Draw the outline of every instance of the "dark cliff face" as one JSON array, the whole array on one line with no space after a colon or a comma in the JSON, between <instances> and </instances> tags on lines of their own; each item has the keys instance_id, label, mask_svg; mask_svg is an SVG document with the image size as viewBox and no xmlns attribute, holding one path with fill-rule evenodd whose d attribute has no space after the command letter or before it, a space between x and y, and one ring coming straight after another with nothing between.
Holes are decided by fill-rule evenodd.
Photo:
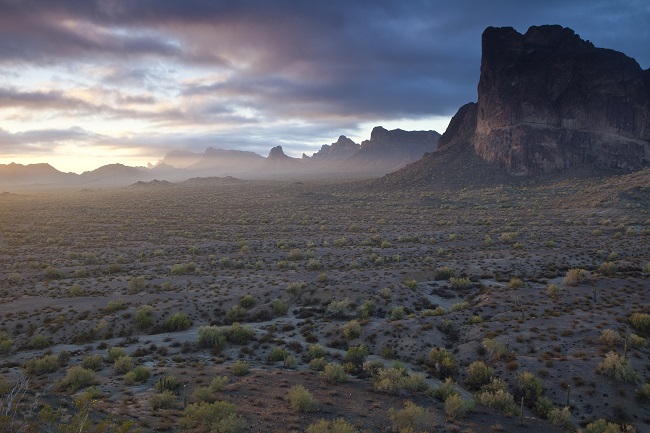
<instances>
[{"instance_id":1,"label":"dark cliff face","mask_svg":"<svg viewBox=\"0 0 650 433\"><path fill-rule=\"evenodd\" d=\"M479 82L476 127L473 143L476 153L487 161L519 174L534 175L556 171L583 164L593 163L615 169L634 170L642 168L650 156L650 70L643 71L636 61L619 52L594 47L590 42L584 41L570 29L559 26L531 27L523 36L511 28L487 28L483 35L481 77ZM442 145L451 139L443 137Z\"/></svg>"}]
</instances>

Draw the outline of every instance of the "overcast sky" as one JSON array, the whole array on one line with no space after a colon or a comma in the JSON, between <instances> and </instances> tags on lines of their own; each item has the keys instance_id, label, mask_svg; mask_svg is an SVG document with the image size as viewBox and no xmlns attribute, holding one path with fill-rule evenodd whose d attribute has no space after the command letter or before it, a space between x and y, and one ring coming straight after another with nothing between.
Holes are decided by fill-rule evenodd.
<instances>
[{"instance_id":1,"label":"overcast sky","mask_svg":"<svg viewBox=\"0 0 650 433\"><path fill-rule=\"evenodd\" d=\"M80 172L115 162L138 165L156 161L172 148L202 152L207 147L246 149L266 156L271 146L282 145L288 155L310 154L344 134L358 142L368 138L373 125L406 129L435 129L442 134L451 116L464 102L475 101L479 75L481 32L488 26L511 26L524 33L530 25L559 24L570 27L597 46L619 50L636 59L644 69L650 68L650 3L646 0L496 1L474 0L437 1L433 0L307 0L287 1L259 0L0 0L0 163L48 162L60 170Z\"/></svg>"}]
</instances>

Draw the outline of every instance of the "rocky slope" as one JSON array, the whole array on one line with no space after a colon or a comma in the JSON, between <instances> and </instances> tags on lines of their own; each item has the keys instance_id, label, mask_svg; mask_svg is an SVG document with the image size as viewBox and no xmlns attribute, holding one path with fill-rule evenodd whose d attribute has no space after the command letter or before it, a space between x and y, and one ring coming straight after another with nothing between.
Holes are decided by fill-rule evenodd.
<instances>
[{"instance_id":1,"label":"rocky slope","mask_svg":"<svg viewBox=\"0 0 650 433\"><path fill-rule=\"evenodd\" d=\"M487 161L517 174L534 175L552 172L584 164L593 164L628 171L641 169L650 156L650 70L642 70L636 61L619 52L594 47L592 43L583 40L570 29L555 25L532 27L523 35L511 28L487 28L483 34L481 72L478 88L477 118L473 145L477 154Z\"/></svg>"}]
</instances>

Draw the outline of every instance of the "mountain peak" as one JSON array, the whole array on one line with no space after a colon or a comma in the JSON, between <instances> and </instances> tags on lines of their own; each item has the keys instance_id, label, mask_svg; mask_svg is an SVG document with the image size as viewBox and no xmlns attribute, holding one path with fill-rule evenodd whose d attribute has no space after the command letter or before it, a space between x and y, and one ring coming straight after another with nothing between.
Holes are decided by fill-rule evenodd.
<instances>
[{"instance_id":1,"label":"mountain peak","mask_svg":"<svg viewBox=\"0 0 650 433\"><path fill-rule=\"evenodd\" d=\"M269 153L268 158L269 159L287 159L291 158L287 156L284 152L282 146L276 146L272 148L271 149Z\"/></svg>"}]
</instances>

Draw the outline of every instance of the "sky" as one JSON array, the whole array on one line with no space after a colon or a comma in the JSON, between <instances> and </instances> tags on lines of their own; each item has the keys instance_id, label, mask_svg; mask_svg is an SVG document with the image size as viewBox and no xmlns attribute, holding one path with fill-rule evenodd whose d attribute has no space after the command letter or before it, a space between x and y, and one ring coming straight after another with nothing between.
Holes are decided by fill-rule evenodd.
<instances>
[{"instance_id":1,"label":"sky","mask_svg":"<svg viewBox=\"0 0 650 433\"><path fill-rule=\"evenodd\" d=\"M650 3L646 0L531 0L457 0L450 2L427 0L0 0L0 164L47 162L62 171L80 172L117 162L135 166L158 162L170 150L204 151L207 147L248 150L266 156L271 148L280 144L289 156L309 155L345 134L357 142L368 139L373 126L444 132L449 120L461 105L477 99L482 33L487 26L510 26L523 33L532 25L559 24L568 27L597 46L615 49L635 58L644 69L650 68Z\"/></svg>"}]
</instances>

